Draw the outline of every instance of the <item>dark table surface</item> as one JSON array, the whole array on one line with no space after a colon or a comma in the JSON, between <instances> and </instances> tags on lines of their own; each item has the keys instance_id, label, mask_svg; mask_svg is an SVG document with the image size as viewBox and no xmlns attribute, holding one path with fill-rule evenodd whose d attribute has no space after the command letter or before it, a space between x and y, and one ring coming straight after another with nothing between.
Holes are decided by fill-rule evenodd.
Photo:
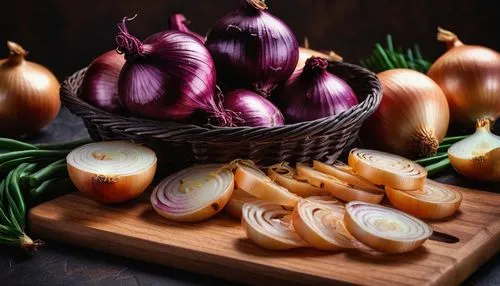
<instances>
[{"instance_id":1,"label":"dark table surface","mask_svg":"<svg viewBox=\"0 0 500 286\"><path fill-rule=\"evenodd\" d=\"M0 285L139 285L201 285L224 284L229 282L218 279L162 266L116 256L53 241L46 241L46 246L33 255L28 255L15 248L0 246ZM57 119L38 136L27 140L34 142L64 142L89 137L80 119L72 115L66 109L62 109ZM464 282L464 285L500 285L500 255L498 254L482 266ZM439 181L460 186L477 188L490 191L499 191L499 184L480 185L461 179L452 173L440 176Z\"/></svg>"}]
</instances>

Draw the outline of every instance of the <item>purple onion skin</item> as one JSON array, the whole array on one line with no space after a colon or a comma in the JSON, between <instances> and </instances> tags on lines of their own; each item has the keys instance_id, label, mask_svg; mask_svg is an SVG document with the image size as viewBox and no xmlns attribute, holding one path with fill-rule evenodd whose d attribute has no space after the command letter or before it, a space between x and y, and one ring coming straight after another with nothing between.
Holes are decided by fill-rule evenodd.
<instances>
[{"instance_id":1,"label":"purple onion skin","mask_svg":"<svg viewBox=\"0 0 500 286\"><path fill-rule=\"evenodd\" d=\"M174 14L170 16L169 21L169 30L175 30L185 32L190 34L194 36L200 40L203 44L205 42L205 38L199 34L191 31L187 26L188 22L189 24L189 20L187 20L183 14Z\"/></svg>"},{"instance_id":2,"label":"purple onion skin","mask_svg":"<svg viewBox=\"0 0 500 286\"><path fill-rule=\"evenodd\" d=\"M224 108L232 112L234 116L232 122L234 126L265 127L269 127L282 126L284 123L283 115L275 105L265 98L249 90L242 89L238 89L227 93L224 97Z\"/></svg>"},{"instance_id":3,"label":"purple onion skin","mask_svg":"<svg viewBox=\"0 0 500 286\"><path fill-rule=\"evenodd\" d=\"M127 61L122 69L119 80L119 94L122 104L131 114L142 117L161 120L173 120L180 121L185 120L197 110L205 111L210 114L215 114L219 112L214 99L214 93L216 78L214 63L208 51L202 43L192 35L178 31L167 31L154 34L141 43L138 39L129 34L125 26L125 18L117 38L118 50L125 53Z\"/></svg>"},{"instance_id":4,"label":"purple onion skin","mask_svg":"<svg viewBox=\"0 0 500 286\"><path fill-rule=\"evenodd\" d=\"M221 18L210 31L207 37L206 45L214 60L217 70L218 80L228 87L237 88L247 88L267 97L276 86L286 80L293 72L298 61L299 53L297 40L288 26L279 19L265 11L265 4L260 0L246 0L239 9Z\"/></svg>"},{"instance_id":5,"label":"purple onion skin","mask_svg":"<svg viewBox=\"0 0 500 286\"><path fill-rule=\"evenodd\" d=\"M104 53L93 61L88 68L83 79L81 97L85 101L94 106L108 112L118 114L123 114L123 111L119 101L118 92L118 81L121 69L125 63L124 56L119 54L114 50Z\"/></svg>"},{"instance_id":6,"label":"purple onion skin","mask_svg":"<svg viewBox=\"0 0 500 286\"><path fill-rule=\"evenodd\" d=\"M287 122L294 123L308 121L335 115L340 113L350 108L358 103L357 97L349 85L343 80L327 71L328 61L325 59L314 57L307 60L306 65L302 71L291 76L277 94L276 102L283 112Z\"/></svg>"}]
</instances>

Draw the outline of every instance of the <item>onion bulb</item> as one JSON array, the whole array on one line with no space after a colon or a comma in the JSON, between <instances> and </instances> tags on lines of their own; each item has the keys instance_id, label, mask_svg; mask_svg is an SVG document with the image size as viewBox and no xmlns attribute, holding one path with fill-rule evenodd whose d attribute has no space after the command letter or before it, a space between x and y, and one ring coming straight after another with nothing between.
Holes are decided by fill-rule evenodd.
<instances>
[{"instance_id":1,"label":"onion bulb","mask_svg":"<svg viewBox=\"0 0 500 286\"><path fill-rule=\"evenodd\" d=\"M387 187L386 192L391 204L400 210L417 217L425 219L440 219L448 217L454 214L459 208L463 198L462 194L443 185L429 180L427 180L423 188L412 191L402 191Z\"/></svg>"},{"instance_id":2,"label":"onion bulb","mask_svg":"<svg viewBox=\"0 0 500 286\"><path fill-rule=\"evenodd\" d=\"M0 60L0 134L11 136L31 135L37 132L50 123L57 115L60 108L59 87L59 83L56 77L46 68L38 64L24 60L28 52L16 43L8 41L7 45L11 55L6 59Z\"/></svg>"},{"instance_id":3,"label":"onion bulb","mask_svg":"<svg viewBox=\"0 0 500 286\"><path fill-rule=\"evenodd\" d=\"M448 100L452 117L457 121L464 123L474 123L478 120L484 118L494 121L500 116L500 54L494 50L479 46L466 45L462 43L454 33L438 28L438 33L437 37L439 41L446 43L448 51L444 54L433 64L428 72L428 76L434 80L443 90Z\"/></svg>"},{"instance_id":4,"label":"onion bulb","mask_svg":"<svg viewBox=\"0 0 500 286\"><path fill-rule=\"evenodd\" d=\"M411 251L419 247L432 235L432 228L419 219L413 217L402 212L386 207L378 205L359 202L351 202L346 205L346 213L344 217L344 222L347 230L358 240L364 244L376 250L391 253L403 253Z\"/></svg>"},{"instance_id":5,"label":"onion bulb","mask_svg":"<svg viewBox=\"0 0 500 286\"><path fill-rule=\"evenodd\" d=\"M234 177L232 171L220 165L207 164L209 165L198 165L182 170L167 177L156 186L151 195L151 203L155 211L162 216L170 220L185 222L195 222L205 220L211 217L223 209L229 200L233 192L234 186Z\"/></svg>"},{"instance_id":6,"label":"onion bulb","mask_svg":"<svg viewBox=\"0 0 500 286\"><path fill-rule=\"evenodd\" d=\"M356 173L377 185L382 185L393 188L403 190L415 190L423 187L427 176L426 169L414 162L400 156L373 150L363 149L352 149L349 154L348 163Z\"/></svg>"},{"instance_id":7,"label":"onion bulb","mask_svg":"<svg viewBox=\"0 0 500 286\"><path fill-rule=\"evenodd\" d=\"M476 132L472 135L452 145L448 150L448 156L452 165L457 171L459 173L469 178L484 181L500 181L500 137L495 135L490 132L490 121L486 119L483 119L478 121Z\"/></svg>"},{"instance_id":8,"label":"onion bulb","mask_svg":"<svg viewBox=\"0 0 500 286\"><path fill-rule=\"evenodd\" d=\"M190 21L186 19L184 15L182 14L174 14L170 16L169 21L169 30L175 30L185 32L194 36L200 40L203 44L205 42L205 38L197 33L191 31L187 26L188 25Z\"/></svg>"},{"instance_id":9,"label":"onion bulb","mask_svg":"<svg viewBox=\"0 0 500 286\"><path fill-rule=\"evenodd\" d=\"M304 41L304 45L303 47L299 47L299 58L294 73L299 71L303 69L307 60L312 57L318 57L326 59L329 61L343 61L343 58L339 55L332 51L327 52L319 51L314 50L309 47L309 42L307 38L305 38Z\"/></svg>"},{"instance_id":10,"label":"onion bulb","mask_svg":"<svg viewBox=\"0 0 500 286\"><path fill-rule=\"evenodd\" d=\"M364 122L361 132L363 143L368 147L392 153L411 158L426 157L435 154L448 129L449 119L449 109L445 95L439 86L427 76L419 72L408 69L392 69L381 73L377 75L382 85L383 95L381 103L376 111Z\"/></svg>"},{"instance_id":11,"label":"onion bulb","mask_svg":"<svg viewBox=\"0 0 500 286\"><path fill-rule=\"evenodd\" d=\"M297 164L296 168L299 175L305 177L309 183L322 189L328 192L338 199L346 202L353 201L361 201L375 203L379 203L383 199L384 195L383 193L372 193L362 186L349 184L327 174L320 172L302 164Z\"/></svg>"},{"instance_id":12,"label":"onion bulb","mask_svg":"<svg viewBox=\"0 0 500 286\"><path fill-rule=\"evenodd\" d=\"M255 201L257 202L247 203L243 206L242 215L242 225L245 230L248 237L256 244L264 248L274 250L284 250L307 246L307 243L300 238L293 228L290 219L292 211L284 209L281 205L274 204L266 201Z\"/></svg>"},{"instance_id":13,"label":"onion bulb","mask_svg":"<svg viewBox=\"0 0 500 286\"><path fill-rule=\"evenodd\" d=\"M127 201L137 197L149 186L153 179L156 170L157 160L155 153L149 148L124 141L109 141L105 142L97 142L84 145L75 149L68 154L66 159L69 176L71 180L78 190L88 195L92 199L104 203L118 203Z\"/></svg>"},{"instance_id":14,"label":"onion bulb","mask_svg":"<svg viewBox=\"0 0 500 286\"><path fill-rule=\"evenodd\" d=\"M360 176L353 171L351 167L339 161L335 161L333 165L329 165L315 160L313 163L313 168L318 171L335 177L340 180L346 183L353 185L362 187L364 190L369 191L375 193L385 193L384 189L377 186L366 179Z\"/></svg>"},{"instance_id":15,"label":"onion bulb","mask_svg":"<svg viewBox=\"0 0 500 286\"><path fill-rule=\"evenodd\" d=\"M280 205L294 207L301 198L287 190L287 189L279 185L273 181L263 172L250 162L241 160L235 163L236 167L234 172L236 185L241 189L260 199L272 202Z\"/></svg>"},{"instance_id":16,"label":"onion bulb","mask_svg":"<svg viewBox=\"0 0 500 286\"><path fill-rule=\"evenodd\" d=\"M306 178L297 174L296 170L289 165L288 162L281 162L283 163L276 164L269 167L267 173L270 178L277 183L287 189L291 192L302 197L317 196L325 193L325 191L318 187L312 185L308 183Z\"/></svg>"},{"instance_id":17,"label":"onion bulb","mask_svg":"<svg viewBox=\"0 0 500 286\"><path fill-rule=\"evenodd\" d=\"M224 208L224 211L230 215L235 218L240 219L242 215L242 209L244 204L248 202L253 202L257 200L258 199L248 193L240 189L236 188L233 192L229 200Z\"/></svg>"}]
</instances>

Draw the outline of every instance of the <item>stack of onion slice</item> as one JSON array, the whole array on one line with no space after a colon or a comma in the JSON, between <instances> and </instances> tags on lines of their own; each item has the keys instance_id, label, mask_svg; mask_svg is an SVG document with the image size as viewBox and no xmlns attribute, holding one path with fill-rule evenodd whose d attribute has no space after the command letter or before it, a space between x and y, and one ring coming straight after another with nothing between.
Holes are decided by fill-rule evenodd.
<instances>
[{"instance_id":1,"label":"stack of onion slice","mask_svg":"<svg viewBox=\"0 0 500 286\"><path fill-rule=\"evenodd\" d=\"M361 201L373 203L379 203L383 199L384 195L383 193L375 193L370 191L372 190L362 186L349 184L334 177L316 170L303 164L297 164L296 168L298 173L306 178L310 184L321 188L330 193L335 197L343 201L349 202L350 201Z\"/></svg>"},{"instance_id":2,"label":"stack of onion slice","mask_svg":"<svg viewBox=\"0 0 500 286\"><path fill-rule=\"evenodd\" d=\"M230 198L234 187L234 179L232 171L219 165L198 165L178 172L166 178L156 187L151 195L151 202L153 207L157 213L171 220L177 221L190 222L201 221L209 218L222 210Z\"/></svg>"},{"instance_id":3,"label":"stack of onion slice","mask_svg":"<svg viewBox=\"0 0 500 286\"><path fill-rule=\"evenodd\" d=\"M321 188L312 185L308 183L306 178L301 176L297 174L296 170L290 166L287 162L283 162L278 164L273 165L268 168L268 176L274 181L299 196L304 197L320 195L325 193Z\"/></svg>"},{"instance_id":4,"label":"stack of onion slice","mask_svg":"<svg viewBox=\"0 0 500 286\"><path fill-rule=\"evenodd\" d=\"M249 202L253 202L257 200L257 198L244 191L240 189L236 188L233 192L230 199L226 205L224 209L228 214L235 218L240 219L241 219L242 213L242 209L244 204Z\"/></svg>"}]
</instances>

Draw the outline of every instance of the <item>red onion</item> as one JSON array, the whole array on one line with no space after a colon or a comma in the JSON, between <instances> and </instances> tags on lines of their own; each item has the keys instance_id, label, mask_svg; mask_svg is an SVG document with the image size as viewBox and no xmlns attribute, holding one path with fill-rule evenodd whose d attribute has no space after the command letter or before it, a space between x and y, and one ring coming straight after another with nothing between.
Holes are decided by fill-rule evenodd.
<instances>
[{"instance_id":1,"label":"red onion","mask_svg":"<svg viewBox=\"0 0 500 286\"><path fill-rule=\"evenodd\" d=\"M86 72L83 80L81 98L92 105L108 112L113 113L121 114L123 111L119 101L118 92L118 79L122 68L125 62L124 56L119 54L114 50L105 53L98 57L91 63Z\"/></svg>"},{"instance_id":2,"label":"red onion","mask_svg":"<svg viewBox=\"0 0 500 286\"><path fill-rule=\"evenodd\" d=\"M185 32L190 34L194 36L200 40L203 44L205 42L205 38L199 34L191 31L187 26L190 22L191 21L187 20L183 14L174 14L170 16L169 23L169 30L175 30Z\"/></svg>"},{"instance_id":3,"label":"red onion","mask_svg":"<svg viewBox=\"0 0 500 286\"><path fill-rule=\"evenodd\" d=\"M292 122L302 122L335 115L359 103L353 91L347 83L341 79L327 71L328 61L325 59L317 57L311 57L306 61L306 65L301 73L296 73L292 75L277 95L277 99L278 105L283 112L287 121Z\"/></svg>"},{"instance_id":4,"label":"red onion","mask_svg":"<svg viewBox=\"0 0 500 286\"><path fill-rule=\"evenodd\" d=\"M206 45L212 56L216 65L218 79L226 86L238 88L244 87L253 90L262 95L267 96L280 83L285 81L293 72L298 60L298 44L295 37L287 25L277 18L265 11L267 7L263 0L245 0L239 9L221 18L210 31L207 37Z\"/></svg>"},{"instance_id":5,"label":"red onion","mask_svg":"<svg viewBox=\"0 0 500 286\"><path fill-rule=\"evenodd\" d=\"M267 127L282 126L284 122L283 116L277 107L268 100L261 96L251 91L243 89L239 89L230 92L225 95L224 102L224 108L230 111L233 115L232 124L236 126L248 126L255 127L260 126Z\"/></svg>"},{"instance_id":6,"label":"red onion","mask_svg":"<svg viewBox=\"0 0 500 286\"><path fill-rule=\"evenodd\" d=\"M156 33L142 42L129 33L126 26L126 21L131 19L125 18L118 26L120 31L116 38L118 46L118 51L125 54L126 62L121 72L119 80L119 94L122 105L134 115L161 120L185 120L196 111L203 111L218 119L224 121L223 112L215 102L214 96L215 84L215 67L208 51L198 39L188 33L177 31L168 31Z\"/></svg>"}]
</instances>

